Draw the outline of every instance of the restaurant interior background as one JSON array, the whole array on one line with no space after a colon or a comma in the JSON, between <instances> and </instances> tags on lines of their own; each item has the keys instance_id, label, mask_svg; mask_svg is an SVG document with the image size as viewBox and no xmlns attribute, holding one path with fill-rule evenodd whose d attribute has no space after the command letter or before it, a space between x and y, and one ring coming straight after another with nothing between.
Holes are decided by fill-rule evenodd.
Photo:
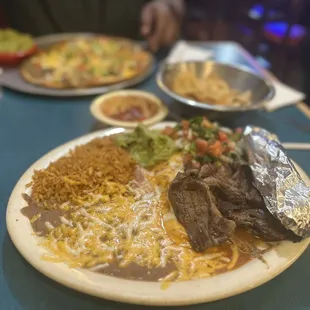
<instances>
[{"instance_id":1,"label":"restaurant interior background","mask_svg":"<svg viewBox=\"0 0 310 310\"><path fill-rule=\"evenodd\" d=\"M230 40L239 42L253 55L263 67L269 70L277 77L294 88L301 89L301 77L299 57L300 47L307 34L307 29L302 24L305 19L310 18L309 4L309 0L263 0L259 1L251 0L219 0L215 1L197 0L187 0L188 6L184 26L183 34L186 39L208 41L225 41ZM0 4L0 27L6 26L5 16L2 13Z\"/></svg>"},{"instance_id":2,"label":"restaurant interior background","mask_svg":"<svg viewBox=\"0 0 310 310\"><path fill-rule=\"evenodd\" d=\"M25 261L15 248L6 230L5 220L6 204L13 186L27 167L50 149L79 136L102 128L100 122L95 122L89 110L90 97L64 98L59 97L51 98L38 95L30 95L5 89L0 108L0 172L4 177L0 187L0 310L19 309L94 309L145 309L139 306L116 303L87 296L72 291L41 275ZM187 0L188 6L183 31L183 37L190 40L213 41L236 41L251 53L261 65L285 83L297 89L302 89L302 74L299 56L301 46L307 35L307 31L302 21L308 15L310 21L310 11L307 10L310 0L265 0L260 2L251 0ZM257 289L247 293L221 301L206 305L198 305L188 309L233 309L272 310L276 309L289 310L309 309L310 302L308 290L310 276L309 261L309 249L298 262L282 275ZM276 133L283 142L309 145L309 119L300 104L285 107L272 112L250 113L237 119L232 118L232 125L239 128L249 124L261 127ZM307 151L290 150L290 155L310 175L310 169ZM156 86L155 75L139 88L159 96L163 95ZM6 25L5 16L1 15L1 0L0 1L0 28ZM298 248L300 256L307 246ZM245 278L257 279L249 273ZM24 231L16 229L24 237ZM208 292L208 290L197 290L194 286L195 291ZM22 244L27 244L23 237ZM170 103L173 98L167 97ZM84 288L88 285L85 281Z\"/></svg>"},{"instance_id":3,"label":"restaurant interior background","mask_svg":"<svg viewBox=\"0 0 310 310\"><path fill-rule=\"evenodd\" d=\"M300 47L307 34L307 29L301 25L305 19L310 18L309 5L309 0L265 0L261 1L245 0L219 0L215 1L197 0L192 0L187 2L189 3L186 20L184 27L184 34L186 38L196 40L232 40L240 43L253 55L254 55L261 65L272 72L275 76L294 88L301 89L301 74L299 58Z\"/></svg>"}]
</instances>

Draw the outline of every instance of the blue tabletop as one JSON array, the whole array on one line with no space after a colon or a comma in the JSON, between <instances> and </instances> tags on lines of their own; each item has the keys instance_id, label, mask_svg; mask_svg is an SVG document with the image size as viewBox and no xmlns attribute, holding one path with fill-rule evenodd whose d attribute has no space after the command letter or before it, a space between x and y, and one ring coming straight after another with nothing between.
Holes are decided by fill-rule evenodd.
<instances>
[{"instance_id":1,"label":"blue tabletop","mask_svg":"<svg viewBox=\"0 0 310 310\"><path fill-rule=\"evenodd\" d=\"M91 297L75 292L56 283L42 275L29 265L16 250L10 239L6 230L5 215L8 198L15 184L23 172L35 161L51 149L67 141L100 128L89 112L91 97L74 99L57 99L25 95L5 89L0 104L0 243L0 310L27 309L31 310L42 309L72 309L76 310L85 309L140 309L144 307L116 303ZM308 249L294 265L275 279L264 285L249 292L224 300L212 303L180 308L185 309L201 309L218 310L231 309L271 310L280 309L295 310L310 309L310 297L309 290L310 270L309 265L310 253ZM259 125L275 132L283 142L310 142L310 121L297 107L288 107L272 113L261 112L242 115L237 115L232 119L223 121L234 126L242 126L246 124L252 124ZM152 77L138 87L156 93L169 105L174 109L175 113L181 113L180 106L175 105L159 91ZM309 153L300 151L290 152L291 157L310 175L310 168Z\"/></svg>"}]
</instances>

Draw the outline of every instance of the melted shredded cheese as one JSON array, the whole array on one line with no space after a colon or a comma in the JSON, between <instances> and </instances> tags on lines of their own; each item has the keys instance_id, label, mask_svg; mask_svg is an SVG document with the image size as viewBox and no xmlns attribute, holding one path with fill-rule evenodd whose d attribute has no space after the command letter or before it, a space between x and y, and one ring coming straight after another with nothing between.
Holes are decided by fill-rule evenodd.
<instances>
[{"instance_id":1,"label":"melted shredded cheese","mask_svg":"<svg viewBox=\"0 0 310 310\"><path fill-rule=\"evenodd\" d=\"M238 251L236 245L230 245L233 253L232 260L228 256L228 252L213 248L203 253L197 253L192 250L185 230L177 221L168 201L167 192L170 183L182 168L182 155L175 155L170 161L157 166L151 171L145 172L145 180L141 184L134 180L130 182L127 188L122 188L109 200L104 203L102 197L97 197L94 201L101 202L97 205L85 205L77 210L69 212L60 218L61 224L57 227L50 227L50 233L41 239L41 243L51 251L52 255L44 257L49 260L57 262L62 261L73 267L89 268L95 271L113 262L117 262L121 269L132 263L149 268L165 267L169 264L173 263L176 269L162 280L165 287L172 281L179 281L207 277L215 273L219 270L232 269L238 260Z\"/></svg>"}]
</instances>

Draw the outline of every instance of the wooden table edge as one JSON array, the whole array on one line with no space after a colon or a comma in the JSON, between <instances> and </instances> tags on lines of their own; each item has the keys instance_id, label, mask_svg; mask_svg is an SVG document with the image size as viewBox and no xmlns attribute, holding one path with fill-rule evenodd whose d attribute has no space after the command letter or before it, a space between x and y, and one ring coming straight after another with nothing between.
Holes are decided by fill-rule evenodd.
<instances>
[{"instance_id":1,"label":"wooden table edge","mask_svg":"<svg viewBox=\"0 0 310 310\"><path fill-rule=\"evenodd\" d=\"M302 102L296 105L296 106L306 117L310 119L310 107L304 103Z\"/></svg>"}]
</instances>

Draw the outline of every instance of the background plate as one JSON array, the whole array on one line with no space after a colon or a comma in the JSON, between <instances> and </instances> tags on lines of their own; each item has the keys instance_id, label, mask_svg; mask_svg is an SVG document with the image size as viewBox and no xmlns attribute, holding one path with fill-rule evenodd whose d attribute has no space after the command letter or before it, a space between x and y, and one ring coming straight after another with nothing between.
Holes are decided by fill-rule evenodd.
<instances>
[{"instance_id":1,"label":"background plate","mask_svg":"<svg viewBox=\"0 0 310 310\"><path fill-rule=\"evenodd\" d=\"M285 270L304 252L308 245L309 239L296 243L284 241L263 256L266 263L257 259L250 262L240 268L230 272L204 279L174 283L166 290L160 289L160 283L156 282L133 281L104 275L80 269L73 269L62 263L53 263L42 260L41 256L45 253L45 249L37 245L38 239L34 235L28 219L19 212L26 205L21 196L23 192L28 192L25 185L30 182L34 169L41 169L65 154L71 149L78 145L86 143L94 138L121 132L125 129L114 128L86 135L58 147L41 158L27 170L18 182L11 195L8 205L6 217L7 226L10 237L19 251L30 264L46 276L64 285L82 292L99 297L113 300L138 304L153 305L182 305L208 302L232 296L254 288L270 280ZM160 129L167 125L172 126L176 123L161 123L153 127ZM305 181L309 182L308 177L300 168L296 166Z\"/></svg>"},{"instance_id":2,"label":"background plate","mask_svg":"<svg viewBox=\"0 0 310 310\"><path fill-rule=\"evenodd\" d=\"M111 85L99 87L94 87L78 89L58 89L46 88L28 83L23 78L20 74L19 67L13 68L5 68L4 72L0 78L0 83L5 86L11 89L30 94L43 95L61 97L83 96L99 94L102 94L110 91L117 90L133 86L143 81L152 74L155 69L155 62L153 57L152 61L148 68L140 75L134 78ZM60 34L44 36L36 38L36 42L39 48L46 48L54 44L64 40L68 40L83 36L93 36L96 34L84 33L74 33L70 34Z\"/></svg>"}]
</instances>

